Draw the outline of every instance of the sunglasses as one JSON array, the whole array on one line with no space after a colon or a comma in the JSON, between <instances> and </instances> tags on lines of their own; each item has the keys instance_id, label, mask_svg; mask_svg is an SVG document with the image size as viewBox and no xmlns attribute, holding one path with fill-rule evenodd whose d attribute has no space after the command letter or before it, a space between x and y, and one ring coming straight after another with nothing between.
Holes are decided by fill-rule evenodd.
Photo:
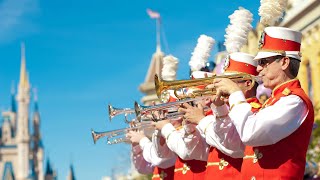
<instances>
[{"instance_id":1,"label":"sunglasses","mask_svg":"<svg viewBox=\"0 0 320 180\"><path fill-rule=\"evenodd\" d=\"M260 66L264 66L273 62L282 58L282 56L275 56L273 57L263 58L258 60L258 65Z\"/></svg>"}]
</instances>

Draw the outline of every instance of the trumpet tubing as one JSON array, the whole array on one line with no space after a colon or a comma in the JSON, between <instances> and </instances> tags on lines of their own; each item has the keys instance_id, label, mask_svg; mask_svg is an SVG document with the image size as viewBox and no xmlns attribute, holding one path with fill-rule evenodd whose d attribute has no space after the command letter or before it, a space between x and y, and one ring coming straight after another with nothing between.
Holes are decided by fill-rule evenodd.
<instances>
[{"instance_id":1,"label":"trumpet tubing","mask_svg":"<svg viewBox=\"0 0 320 180\"><path fill-rule=\"evenodd\" d=\"M201 101L208 97L202 96L200 97L192 98L188 98L178 101L160 104L155 105L151 106L147 106L139 105L136 101L134 105L136 113L137 120L140 122L144 122L141 118L141 117L149 115L151 115L155 112L162 112L166 111L166 113L163 117L155 118L156 119L149 118L145 118L148 119L144 121L150 121L150 119L155 122L163 120L176 120L180 118L183 118L184 113L183 112L179 112L178 109L182 104L187 103L193 103L197 101ZM206 106L205 105L204 110L204 111L208 111L210 108Z\"/></svg>"},{"instance_id":2,"label":"trumpet tubing","mask_svg":"<svg viewBox=\"0 0 320 180\"><path fill-rule=\"evenodd\" d=\"M174 93L178 99L182 99L184 98L202 96L215 94L217 90L213 89L210 89L196 90L192 93L189 95L184 95L182 96L177 94L177 90L184 88L189 88L193 87L195 88L198 86L206 86L210 84L212 84L213 80L217 78L227 78L233 80L234 82L238 82L246 80L251 80L252 82L252 86L247 88L249 89L253 87L254 83L254 81L260 79L260 77L258 76L254 76L244 73L237 73L239 74L223 75L218 75L220 76L215 75L211 77L195 79L168 81L162 80L157 76L159 75L155 75L155 85L156 93L159 98L161 98L162 93L166 91L167 90L174 90Z\"/></svg>"},{"instance_id":3,"label":"trumpet tubing","mask_svg":"<svg viewBox=\"0 0 320 180\"><path fill-rule=\"evenodd\" d=\"M100 139L106 137L107 139L107 144L115 144L123 142L127 142L129 139L128 140L125 136L129 131L142 129L147 128L153 126L151 125L153 124L144 122L145 123L140 123L136 124L132 127L120 129L108 131L102 132L98 132L91 129L92 139L93 137L94 145Z\"/></svg>"},{"instance_id":4,"label":"trumpet tubing","mask_svg":"<svg viewBox=\"0 0 320 180\"><path fill-rule=\"evenodd\" d=\"M122 143L130 143L130 140L128 138L124 137L119 137L121 138L113 138L115 139L111 138L107 138L107 144L110 145Z\"/></svg>"},{"instance_id":5,"label":"trumpet tubing","mask_svg":"<svg viewBox=\"0 0 320 180\"><path fill-rule=\"evenodd\" d=\"M142 117L147 114L152 114L152 112L159 111L167 110L171 108L176 108L177 110L179 106L180 107L181 104L195 101L195 99L184 99L184 100L173 102L159 104L150 106L146 106L140 105L135 101L134 106L135 111L137 120L140 122L143 122ZM164 118L168 118L169 119L174 117L170 116L166 115L168 116ZM160 119L153 119L153 121L157 121ZM147 119L151 119L149 118L144 118Z\"/></svg>"}]
</instances>

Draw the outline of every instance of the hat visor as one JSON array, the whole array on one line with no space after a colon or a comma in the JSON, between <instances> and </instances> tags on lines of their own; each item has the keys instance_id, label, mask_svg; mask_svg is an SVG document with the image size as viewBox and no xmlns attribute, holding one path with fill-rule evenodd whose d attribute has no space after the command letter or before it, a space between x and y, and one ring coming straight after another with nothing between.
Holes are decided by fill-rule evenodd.
<instances>
[{"instance_id":1,"label":"hat visor","mask_svg":"<svg viewBox=\"0 0 320 180\"><path fill-rule=\"evenodd\" d=\"M258 52L258 53L254 59L252 60L258 60L264 58L272 57L275 56L282 55L284 54L273 52L265 52L261 51L263 52ZM286 51L286 55L287 57L291 57L296 59L301 60L301 56L300 58L299 52L293 51Z\"/></svg>"},{"instance_id":2,"label":"hat visor","mask_svg":"<svg viewBox=\"0 0 320 180\"><path fill-rule=\"evenodd\" d=\"M252 60L259 60L259 59L271 57L281 55L280 53L270 52L258 52L258 53L254 59Z\"/></svg>"}]
</instances>

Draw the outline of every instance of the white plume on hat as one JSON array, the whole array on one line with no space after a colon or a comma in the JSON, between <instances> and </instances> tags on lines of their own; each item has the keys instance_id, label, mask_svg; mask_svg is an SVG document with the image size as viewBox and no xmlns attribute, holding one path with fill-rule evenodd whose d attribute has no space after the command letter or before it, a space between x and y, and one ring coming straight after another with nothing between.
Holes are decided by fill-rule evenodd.
<instances>
[{"instance_id":1,"label":"white plume on hat","mask_svg":"<svg viewBox=\"0 0 320 180\"><path fill-rule=\"evenodd\" d=\"M178 63L179 62L177 58L171 55L168 55L163 58L163 66L161 74L162 75L162 79L165 80L171 81L176 79L176 74Z\"/></svg>"},{"instance_id":2,"label":"white plume on hat","mask_svg":"<svg viewBox=\"0 0 320 180\"><path fill-rule=\"evenodd\" d=\"M259 10L259 14L261 18L260 21L263 25L267 26L271 26L273 25L282 17L285 10L287 6L287 0L261 0L260 2L261 4Z\"/></svg>"},{"instance_id":3,"label":"white plume on hat","mask_svg":"<svg viewBox=\"0 0 320 180\"><path fill-rule=\"evenodd\" d=\"M225 39L225 43L224 44L228 53L237 52L239 52L242 46L247 43L247 37L249 32L252 28L251 22L252 24L253 17L252 13L248 10L241 7L239 7L239 9L234 11L234 13L229 16L230 22L230 23L226 29Z\"/></svg>"},{"instance_id":4,"label":"white plume on hat","mask_svg":"<svg viewBox=\"0 0 320 180\"><path fill-rule=\"evenodd\" d=\"M212 37L205 35L202 34L198 39L198 42L192 54L192 56L189 62L189 65L191 69L191 71L197 71L206 66L206 64L208 61L209 56L215 42L215 41Z\"/></svg>"}]
</instances>

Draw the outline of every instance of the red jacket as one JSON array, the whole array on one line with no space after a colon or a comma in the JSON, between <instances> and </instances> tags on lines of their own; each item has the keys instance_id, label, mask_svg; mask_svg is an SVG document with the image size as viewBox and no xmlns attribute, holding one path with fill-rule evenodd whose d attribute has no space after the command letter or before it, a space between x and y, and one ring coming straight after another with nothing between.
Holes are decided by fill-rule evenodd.
<instances>
[{"instance_id":1,"label":"red jacket","mask_svg":"<svg viewBox=\"0 0 320 180\"><path fill-rule=\"evenodd\" d=\"M179 157L178 157L176 162L175 164L174 175L174 179L177 180L203 180L205 177L205 173L207 161L193 160L184 160Z\"/></svg>"},{"instance_id":2,"label":"red jacket","mask_svg":"<svg viewBox=\"0 0 320 180\"><path fill-rule=\"evenodd\" d=\"M241 178L241 168L243 159L241 158L233 158L227 155L226 155L219 150L213 147L211 147L208 159L206 174L205 179L208 180L216 179L219 180L221 179L226 180L240 180ZM256 98L251 98L247 99L247 101L252 107L252 112L255 112L259 110L261 106L258 99Z\"/></svg>"},{"instance_id":3,"label":"red jacket","mask_svg":"<svg viewBox=\"0 0 320 180\"><path fill-rule=\"evenodd\" d=\"M174 178L174 171L175 167L174 166L164 169L157 167L155 167L152 178L152 180L173 180Z\"/></svg>"},{"instance_id":4,"label":"red jacket","mask_svg":"<svg viewBox=\"0 0 320 180\"><path fill-rule=\"evenodd\" d=\"M282 179L289 180L297 179L302 180L303 178L306 160L306 154L312 129L314 118L313 106L310 100L302 89L299 81L295 79L287 82L274 89L272 95L262 107L271 106L277 102L280 98L291 94L299 96L304 102L308 108L309 112L305 120L297 130L287 137L272 145L256 147L248 147L246 150L247 157L244 158L241 172L243 179L250 179L254 178L256 179L277 180Z\"/></svg>"}]
</instances>

